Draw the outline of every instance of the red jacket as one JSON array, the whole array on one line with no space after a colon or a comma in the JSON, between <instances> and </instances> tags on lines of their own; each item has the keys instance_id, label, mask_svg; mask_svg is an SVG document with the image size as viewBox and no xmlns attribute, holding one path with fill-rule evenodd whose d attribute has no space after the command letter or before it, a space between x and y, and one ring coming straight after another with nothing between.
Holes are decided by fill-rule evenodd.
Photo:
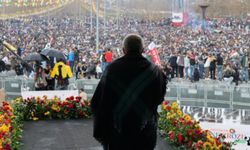
<instances>
[{"instance_id":1,"label":"red jacket","mask_svg":"<svg viewBox=\"0 0 250 150\"><path fill-rule=\"evenodd\" d=\"M105 58L106 62L112 62L112 58L113 60L112 55L113 55L112 52L109 51L105 53Z\"/></svg>"}]
</instances>

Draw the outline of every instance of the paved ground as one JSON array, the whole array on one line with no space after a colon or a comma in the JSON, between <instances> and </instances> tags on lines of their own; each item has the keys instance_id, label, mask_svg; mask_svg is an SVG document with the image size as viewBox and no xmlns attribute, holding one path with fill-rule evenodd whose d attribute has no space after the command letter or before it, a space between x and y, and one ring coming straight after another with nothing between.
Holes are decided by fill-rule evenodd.
<instances>
[{"instance_id":1,"label":"paved ground","mask_svg":"<svg viewBox=\"0 0 250 150\"><path fill-rule=\"evenodd\" d=\"M24 130L23 141L24 144L21 150L102 150L102 148L98 142L96 142L92 136L92 120L54 120L50 121L44 121L32 122L34 121L25 122L24 126ZM155 150L172 150L161 138L158 138L158 142L157 146Z\"/></svg>"}]
</instances>

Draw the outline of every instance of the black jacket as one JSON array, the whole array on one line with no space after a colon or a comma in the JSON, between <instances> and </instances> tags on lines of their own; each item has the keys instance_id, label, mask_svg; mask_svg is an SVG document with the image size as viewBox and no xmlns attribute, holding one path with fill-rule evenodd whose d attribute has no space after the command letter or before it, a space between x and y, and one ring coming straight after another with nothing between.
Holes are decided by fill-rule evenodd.
<instances>
[{"instance_id":1,"label":"black jacket","mask_svg":"<svg viewBox=\"0 0 250 150\"><path fill-rule=\"evenodd\" d=\"M217 65L223 65L223 58L219 55L217 58Z\"/></svg>"},{"instance_id":2,"label":"black jacket","mask_svg":"<svg viewBox=\"0 0 250 150\"><path fill-rule=\"evenodd\" d=\"M94 116L94 137L103 144L108 143L112 145L112 143L119 145L119 149L124 146L124 147L135 144L140 145L147 145L153 148L156 143L157 115L157 106L163 101L166 90L166 78L162 71L156 66L151 63L145 58L140 55L134 56L126 55L110 64L106 69L99 83L91 101L91 105Z\"/></svg>"},{"instance_id":3,"label":"black jacket","mask_svg":"<svg viewBox=\"0 0 250 150\"><path fill-rule=\"evenodd\" d=\"M178 66L177 61L177 56L171 56L169 60L171 66L175 67Z\"/></svg>"}]
</instances>

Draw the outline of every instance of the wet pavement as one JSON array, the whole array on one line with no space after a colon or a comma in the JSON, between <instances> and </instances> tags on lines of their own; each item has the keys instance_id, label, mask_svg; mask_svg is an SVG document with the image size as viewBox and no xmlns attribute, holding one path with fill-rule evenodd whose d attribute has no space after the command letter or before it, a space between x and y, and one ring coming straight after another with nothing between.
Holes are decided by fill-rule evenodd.
<instances>
[{"instance_id":1,"label":"wet pavement","mask_svg":"<svg viewBox=\"0 0 250 150\"><path fill-rule=\"evenodd\" d=\"M21 150L102 150L101 146L92 136L93 127L93 122L90 118L89 120L62 120L40 121L28 121L24 123L23 145ZM158 142L157 146L154 150L171 150L171 149L162 138L158 137Z\"/></svg>"}]
</instances>

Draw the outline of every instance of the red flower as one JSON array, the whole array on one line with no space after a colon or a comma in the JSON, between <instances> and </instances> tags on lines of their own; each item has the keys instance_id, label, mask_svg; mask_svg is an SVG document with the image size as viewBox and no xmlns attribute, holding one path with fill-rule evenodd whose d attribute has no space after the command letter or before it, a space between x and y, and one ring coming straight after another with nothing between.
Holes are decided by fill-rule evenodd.
<instances>
[{"instance_id":1,"label":"red flower","mask_svg":"<svg viewBox=\"0 0 250 150\"><path fill-rule=\"evenodd\" d=\"M63 105L60 100L59 102L58 100L57 104L58 106L62 106Z\"/></svg>"},{"instance_id":2,"label":"red flower","mask_svg":"<svg viewBox=\"0 0 250 150\"><path fill-rule=\"evenodd\" d=\"M187 147L192 147L193 143L192 141L189 141L187 145L189 146Z\"/></svg>"},{"instance_id":3,"label":"red flower","mask_svg":"<svg viewBox=\"0 0 250 150\"><path fill-rule=\"evenodd\" d=\"M72 109L73 109L74 105L73 104L69 104L68 107Z\"/></svg>"},{"instance_id":4,"label":"red flower","mask_svg":"<svg viewBox=\"0 0 250 150\"><path fill-rule=\"evenodd\" d=\"M72 96L68 98L71 100L74 100L74 96Z\"/></svg>"},{"instance_id":5,"label":"red flower","mask_svg":"<svg viewBox=\"0 0 250 150\"><path fill-rule=\"evenodd\" d=\"M195 134L200 136L201 134L202 136L202 131L200 129L196 129L195 132Z\"/></svg>"},{"instance_id":6,"label":"red flower","mask_svg":"<svg viewBox=\"0 0 250 150\"><path fill-rule=\"evenodd\" d=\"M167 105L171 102L167 101L164 101L163 104L165 105Z\"/></svg>"},{"instance_id":7,"label":"red flower","mask_svg":"<svg viewBox=\"0 0 250 150\"><path fill-rule=\"evenodd\" d=\"M171 110L171 106L166 106L166 110L169 111Z\"/></svg>"},{"instance_id":8,"label":"red flower","mask_svg":"<svg viewBox=\"0 0 250 150\"><path fill-rule=\"evenodd\" d=\"M194 124L193 123L191 120L186 123L186 124L190 126Z\"/></svg>"},{"instance_id":9,"label":"red flower","mask_svg":"<svg viewBox=\"0 0 250 150\"><path fill-rule=\"evenodd\" d=\"M175 133L173 131L169 131L168 135L171 141L172 140L173 141L175 137Z\"/></svg>"},{"instance_id":10,"label":"red flower","mask_svg":"<svg viewBox=\"0 0 250 150\"><path fill-rule=\"evenodd\" d=\"M75 98L75 99L80 100L82 99L80 98L82 97L78 96L76 97Z\"/></svg>"},{"instance_id":11,"label":"red flower","mask_svg":"<svg viewBox=\"0 0 250 150\"><path fill-rule=\"evenodd\" d=\"M203 143L204 142L201 141L197 142L195 146L197 150L198 149L202 149Z\"/></svg>"},{"instance_id":12,"label":"red flower","mask_svg":"<svg viewBox=\"0 0 250 150\"><path fill-rule=\"evenodd\" d=\"M65 101L64 103L63 101L63 105L69 105L69 102Z\"/></svg>"},{"instance_id":13,"label":"red flower","mask_svg":"<svg viewBox=\"0 0 250 150\"><path fill-rule=\"evenodd\" d=\"M177 139L178 137L178 142L181 144L185 143L184 142L184 138L183 134L179 133L181 134L178 134Z\"/></svg>"},{"instance_id":14,"label":"red flower","mask_svg":"<svg viewBox=\"0 0 250 150\"><path fill-rule=\"evenodd\" d=\"M178 121L174 120L173 121L173 125L176 126L178 125Z\"/></svg>"},{"instance_id":15,"label":"red flower","mask_svg":"<svg viewBox=\"0 0 250 150\"><path fill-rule=\"evenodd\" d=\"M11 150L12 149L10 144L6 144L4 147L4 150Z\"/></svg>"},{"instance_id":16,"label":"red flower","mask_svg":"<svg viewBox=\"0 0 250 150\"><path fill-rule=\"evenodd\" d=\"M80 111L79 115L82 117L84 117L86 115L85 112L81 111Z\"/></svg>"},{"instance_id":17,"label":"red flower","mask_svg":"<svg viewBox=\"0 0 250 150\"><path fill-rule=\"evenodd\" d=\"M194 135L193 134L193 129L192 131L191 129L187 131L187 134L190 136Z\"/></svg>"},{"instance_id":18,"label":"red flower","mask_svg":"<svg viewBox=\"0 0 250 150\"><path fill-rule=\"evenodd\" d=\"M73 102L78 103L80 102L80 99L77 99Z\"/></svg>"}]
</instances>

